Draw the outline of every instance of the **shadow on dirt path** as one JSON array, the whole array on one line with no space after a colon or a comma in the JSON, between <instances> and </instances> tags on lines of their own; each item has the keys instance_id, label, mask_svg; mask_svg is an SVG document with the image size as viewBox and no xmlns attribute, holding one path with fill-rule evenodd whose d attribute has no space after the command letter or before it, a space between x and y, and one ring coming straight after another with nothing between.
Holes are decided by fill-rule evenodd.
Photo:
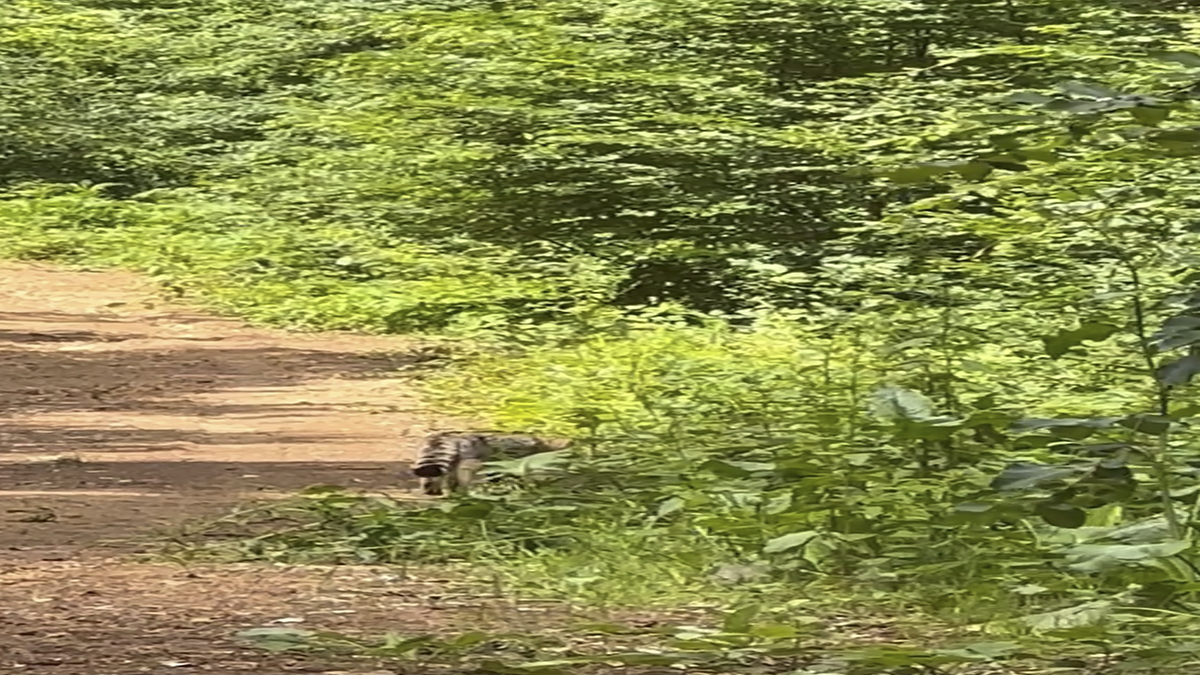
<instances>
[{"instance_id":1,"label":"shadow on dirt path","mask_svg":"<svg viewBox=\"0 0 1200 675\"><path fill-rule=\"evenodd\" d=\"M103 559L140 550L139 543L180 521L214 515L246 499L287 493L315 484L404 492L409 487L402 470L420 438L440 422L422 410L397 368L423 360L420 350L403 339L342 334L298 334L255 328L163 302L135 276L120 272L75 271L35 265L1 264L0 269L0 635L0 672L34 672L55 675L179 672L323 672L282 660L269 667L228 645L230 632L276 618L291 606L321 605L299 589L313 587L316 572L296 571L276 588L270 568L224 568L199 575L169 566Z\"/></svg>"}]
</instances>

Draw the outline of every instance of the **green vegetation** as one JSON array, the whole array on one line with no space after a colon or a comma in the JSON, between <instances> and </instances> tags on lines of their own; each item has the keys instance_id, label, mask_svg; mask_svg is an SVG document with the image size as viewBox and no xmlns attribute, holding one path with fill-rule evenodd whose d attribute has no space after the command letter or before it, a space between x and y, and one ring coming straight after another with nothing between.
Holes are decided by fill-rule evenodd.
<instances>
[{"instance_id":1,"label":"green vegetation","mask_svg":"<svg viewBox=\"0 0 1200 675\"><path fill-rule=\"evenodd\" d=\"M1186 386L1200 370L1199 168L1200 3L1179 0L759 0L560 2L361 0L17 0L0 7L4 159L0 166L0 255L127 265L227 312L281 326L417 333L458 339L464 356L426 383L438 404L502 427L574 435L582 449L500 466L520 487L408 510L387 501L318 489L276 512L302 525L268 531L232 547L239 557L400 563L469 561L505 586L604 607L710 601L733 610L719 633L664 633L657 657L588 654L578 662L669 663L722 670L801 657L809 612L849 603L957 628L979 625L1012 641L933 651L887 648L836 657L838 672L887 672L1017 658L1060 658L1055 667L1143 670L1196 664L1200 593L1200 444L1191 432L1200 404ZM485 663L493 670L569 668L575 661ZM480 642L470 636L433 645L458 659ZM432 645L431 638L377 648L398 656Z\"/></svg>"}]
</instances>

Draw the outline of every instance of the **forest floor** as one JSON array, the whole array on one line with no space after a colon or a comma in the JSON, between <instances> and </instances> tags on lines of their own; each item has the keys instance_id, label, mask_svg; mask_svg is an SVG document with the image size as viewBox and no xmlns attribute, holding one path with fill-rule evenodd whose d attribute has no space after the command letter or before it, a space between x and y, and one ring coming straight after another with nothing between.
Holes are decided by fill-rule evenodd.
<instances>
[{"instance_id":1,"label":"forest floor","mask_svg":"<svg viewBox=\"0 0 1200 675\"><path fill-rule=\"evenodd\" d=\"M0 637L0 672L54 675L123 675L137 673L391 673L380 664L351 658L275 655L248 648L233 637L241 629L277 625L379 634L501 622L510 629L535 616L498 600L458 595L463 589L442 578L397 579L396 572L377 568L173 564L146 555L186 522L216 516L245 501L285 495L312 484L330 484L406 495L411 488L403 469L423 434L450 424L423 409L399 367L420 361L419 347L404 339L333 333L301 334L251 327L162 300L149 285L128 273L0 263Z\"/></svg>"}]
</instances>

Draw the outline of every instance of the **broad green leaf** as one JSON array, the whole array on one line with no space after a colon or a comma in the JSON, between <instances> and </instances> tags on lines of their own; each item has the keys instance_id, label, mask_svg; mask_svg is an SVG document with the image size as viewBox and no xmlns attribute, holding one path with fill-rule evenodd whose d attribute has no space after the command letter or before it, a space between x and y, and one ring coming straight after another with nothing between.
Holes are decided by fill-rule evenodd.
<instances>
[{"instance_id":1,"label":"broad green leaf","mask_svg":"<svg viewBox=\"0 0 1200 675\"><path fill-rule=\"evenodd\" d=\"M927 421L934 417L934 406L932 401L921 393L895 386L887 386L876 391L872 398L872 406L874 414L881 419L901 419L913 421Z\"/></svg>"},{"instance_id":2,"label":"broad green leaf","mask_svg":"<svg viewBox=\"0 0 1200 675\"><path fill-rule=\"evenodd\" d=\"M1175 142L1196 143L1200 142L1200 130L1188 128L1178 128L1159 132L1151 136L1151 140L1158 142Z\"/></svg>"},{"instance_id":3,"label":"broad green leaf","mask_svg":"<svg viewBox=\"0 0 1200 675\"><path fill-rule=\"evenodd\" d=\"M528 475L532 473L562 466L569 460L571 451L566 449L556 451L539 453L516 459L506 461L512 468L514 473L518 475Z\"/></svg>"},{"instance_id":4,"label":"broad green leaf","mask_svg":"<svg viewBox=\"0 0 1200 675\"><path fill-rule=\"evenodd\" d=\"M1113 602L1105 600L1098 600L1049 612L1022 617L1021 622L1035 632L1048 632L1071 628L1094 625L1103 621L1111 614L1113 607Z\"/></svg>"},{"instance_id":5,"label":"broad green leaf","mask_svg":"<svg viewBox=\"0 0 1200 675\"><path fill-rule=\"evenodd\" d=\"M1072 349L1088 341L1095 342L1103 341L1120 331L1120 327L1111 324L1100 322L1088 322L1074 329L1059 330L1056 334L1041 337L1047 354L1054 359L1060 358Z\"/></svg>"},{"instance_id":6,"label":"broad green leaf","mask_svg":"<svg viewBox=\"0 0 1200 675\"><path fill-rule=\"evenodd\" d=\"M895 183L904 184L921 183L945 174L951 171L951 166L928 164L924 164L894 169L883 174Z\"/></svg>"},{"instance_id":7,"label":"broad green leaf","mask_svg":"<svg viewBox=\"0 0 1200 675\"><path fill-rule=\"evenodd\" d=\"M1156 371L1156 376L1159 382L1165 386L1173 387L1188 384L1200 371L1200 355L1194 351L1181 358L1162 364Z\"/></svg>"},{"instance_id":8,"label":"broad green leaf","mask_svg":"<svg viewBox=\"0 0 1200 675\"><path fill-rule=\"evenodd\" d=\"M985 179L992 173L994 169L992 165L986 162L969 162L960 167L956 167L955 171L966 180L973 181L980 181Z\"/></svg>"},{"instance_id":9,"label":"broad green leaf","mask_svg":"<svg viewBox=\"0 0 1200 675\"><path fill-rule=\"evenodd\" d=\"M795 548L804 546L818 537L820 533L812 530L787 534L777 537L767 541L763 549L765 553L777 553L787 551Z\"/></svg>"},{"instance_id":10,"label":"broad green leaf","mask_svg":"<svg viewBox=\"0 0 1200 675\"><path fill-rule=\"evenodd\" d=\"M1200 415L1200 404L1187 404L1171 410L1171 418L1174 420L1182 420Z\"/></svg>"},{"instance_id":11,"label":"broad green leaf","mask_svg":"<svg viewBox=\"0 0 1200 675\"><path fill-rule=\"evenodd\" d=\"M1134 474L1122 457L1104 459L1097 464L1089 476L1089 480L1103 481L1111 483L1130 483L1134 482Z\"/></svg>"},{"instance_id":12,"label":"broad green leaf","mask_svg":"<svg viewBox=\"0 0 1200 675\"><path fill-rule=\"evenodd\" d=\"M991 167L997 169L1002 169L1017 172L1024 172L1030 170L1028 166L1022 163L1014 161L1009 161L993 159L989 159L985 162Z\"/></svg>"},{"instance_id":13,"label":"broad green leaf","mask_svg":"<svg viewBox=\"0 0 1200 675\"><path fill-rule=\"evenodd\" d=\"M1194 53L1181 51L1156 51L1151 53L1152 57L1163 61L1180 64L1188 67L1200 69L1200 56Z\"/></svg>"},{"instance_id":14,"label":"broad green leaf","mask_svg":"<svg viewBox=\"0 0 1200 675\"><path fill-rule=\"evenodd\" d=\"M658 517L662 517L681 511L685 503L684 499L677 497L672 497L660 503L656 513Z\"/></svg>"},{"instance_id":15,"label":"broad green leaf","mask_svg":"<svg viewBox=\"0 0 1200 675\"><path fill-rule=\"evenodd\" d=\"M726 615L722 622L722 630L731 633L744 633L748 632L752 625L754 619L761 613L762 609L761 605L757 604L751 604L740 608Z\"/></svg>"},{"instance_id":16,"label":"broad green leaf","mask_svg":"<svg viewBox=\"0 0 1200 675\"><path fill-rule=\"evenodd\" d=\"M1184 330L1200 329L1200 317L1183 315L1185 316L1180 316L1172 317L1164 322L1162 329L1163 331Z\"/></svg>"},{"instance_id":17,"label":"broad green leaf","mask_svg":"<svg viewBox=\"0 0 1200 675\"><path fill-rule=\"evenodd\" d=\"M1087 512L1081 508L1068 504L1053 502L1041 502L1035 508L1036 512L1045 522L1056 527L1073 529L1086 525Z\"/></svg>"},{"instance_id":18,"label":"broad green leaf","mask_svg":"<svg viewBox=\"0 0 1200 675\"><path fill-rule=\"evenodd\" d=\"M1196 568L1188 558L1191 556L1178 556L1157 558L1151 565L1160 573L1164 574L1169 580L1180 583L1171 585L1189 591L1194 590L1198 588L1197 584L1198 576Z\"/></svg>"},{"instance_id":19,"label":"broad green leaf","mask_svg":"<svg viewBox=\"0 0 1200 675\"><path fill-rule=\"evenodd\" d=\"M1089 97L1093 98L1102 99L1116 98L1120 96L1118 92L1098 84L1078 81L1068 81L1059 85L1061 90L1068 95Z\"/></svg>"},{"instance_id":20,"label":"broad green leaf","mask_svg":"<svg viewBox=\"0 0 1200 675\"><path fill-rule=\"evenodd\" d=\"M1077 114L1091 114L1131 108L1137 105L1131 102L1115 99L1107 99L1098 101L1086 100L1063 100L1055 101L1046 105L1046 109Z\"/></svg>"},{"instance_id":21,"label":"broad green leaf","mask_svg":"<svg viewBox=\"0 0 1200 675\"><path fill-rule=\"evenodd\" d=\"M1057 100L1053 97L1034 92L1017 92L1007 96L1006 100L1011 103L1022 104L1030 104L1043 105L1052 101Z\"/></svg>"},{"instance_id":22,"label":"broad green leaf","mask_svg":"<svg viewBox=\"0 0 1200 675\"><path fill-rule=\"evenodd\" d=\"M763 508L764 513L770 515L776 515L788 511L792 506L795 500L795 495L790 492L779 494L771 497Z\"/></svg>"},{"instance_id":23,"label":"broad green leaf","mask_svg":"<svg viewBox=\"0 0 1200 675\"><path fill-rule=\"evenodd\" d=\"M1170 418L1153 414L1140 414L1128 416L1118 423L1122 426L1141 433L1158 436L1167 433L1171 428L1171 422Z\"/></svg>"},{"instance_id":24,"label":"broad green leaf","mask_svg":"<svg viewBox=\"0 0 1200 675\"><path fill-rule=\"evenodd\" d=\"M1047 465L1025 462L1011 463L998 475L991 482L991 487L996 490L1022 490L1034 488L1047 484L1056 483L1081 474L1085 469L1074 466L1059 466Z\"/></svg>"},{"instance_id":25,"label":"broad green leaf","mask_svg":"<svg viewBox=\"0 0 1200 675\"><path fill-rule=\"evenodd\" d=\"M1069 429L1073 428L1097 430L1109 428L1126 418L1111 417L1109 418L1064 418L1050 419L1028 418L1019 420L1013 423L1011 427L1013 431L1020 432L1047 429L1065 428Z\"/></svg>"},{"instance_id":26,"label":"broad green leaf","mask_svg":"<svg viewBox=\"0 0 1200 675\"><path fill-rule=\"evenodd\" d=\"M1144 125L1151 126L1157 126L1168 119L1170 115L1170 109L1162 107L1139 106L1129 109L1129 112L1136 121Z\"/></svg>"},{"instance_id":27,"label":"broad green leaf","mask_svg":"<svg viewBox=\"0 0 1200 675\"><path fill-rule=\"evenodd\" d=\"M471 647L491 640L494 636L490 633L479 631L471 631L459 635L447 641L447 644L456 647Z\"/></svg>"},{"instance_id":28,"label":"broad green leaf","mask_svg":"<svg viewBox=\"0 0 1200 675\"><path fill-rule=\"evenodd\" d=\"M716 475L737 478L747 477L759 473L769 472L775 470L775 465L770 463L745 462L715 459L709 459L700 465L700 469L708 471Z\"/></svg>"},{"instance_id":29,"label":"broad green leaf","mask_svg":"<svg viewBox=\"0 0 1200 675\"><path fill-rule=\"evenodd\" d=\"M1161 328L1151 337L1161 351L1167 351L1183 347L1190 347L1194 345L1200 345L1200 317L1190 316L1176 316L1165 321Z\"/></svg>"},{"instance_id":30,"label":"broad green leaf","mask_svg":"<svg viewBox=\"0 0 1200 675\"><path fill-rule=\"evenodd\" d=\"M1116 526L1124 519L1125 511L1121 504L1115 503L1110 503L1100 507L1091 509L1088 514L1086 527L1093 528L1111 528Z\"/></svg>"},{"instance_id":31,"label":"broad green leaf","mask_svg":"<svg viewBox=\"0 0 1200 675\"><path fill-rule=\"evenodd\" d=\"M1071 568L1082 572L1093 573L1103 572L1113 568L1132 564L1141 565L1153 563L1156 559L1176 555L1190 548L1191 544L1186 541L1178 540L1152 544L1085 544L1072 547L1067 552L1068 561Z\"/></svg>"},{"instance_id":32,"label":"broad green leaf","mask_svg":"<svg viewBox=\"0 0 1200 675\"><path fill-rule=\"evenodd\" d=\"M775 463L769 462L761 462L737 460L722 460L731 465L752 473L766 473L775 471L777 467Z\"/></svg>"},{"instance_id":33,"label":"broad green leaf","mask_svg":"<svg viewBox=\"0 0 1200 675\"><path fill-rule=\"evenodd\" d=\"M1161 338L1157 340L1157 347L1162 351L1167 351L1184 347L1200 346L1200 330L1172 330L1160 334Z\"/></svg>"}]
</instances>

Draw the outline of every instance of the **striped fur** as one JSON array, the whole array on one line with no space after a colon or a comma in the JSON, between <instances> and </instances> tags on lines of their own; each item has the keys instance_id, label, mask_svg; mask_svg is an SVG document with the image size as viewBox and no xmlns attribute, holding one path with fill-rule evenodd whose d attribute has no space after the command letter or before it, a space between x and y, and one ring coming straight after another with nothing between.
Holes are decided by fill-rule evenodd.
<instances>
[{"instance_id":1,"label":"striped fur","mask_svg":"<svg viewBox=\"0 0 1200 675\"><path fill-rule=\"evenodd\" d=\"M422 493L433 496L441 495L446 491L464 491L474 480L484 462L497 456L520 457L565 448L570 441L541 439L532 435L483 432L440 432L428 436L422 445L412 471L418 477Z\"/></svg>"}]
</instances>

